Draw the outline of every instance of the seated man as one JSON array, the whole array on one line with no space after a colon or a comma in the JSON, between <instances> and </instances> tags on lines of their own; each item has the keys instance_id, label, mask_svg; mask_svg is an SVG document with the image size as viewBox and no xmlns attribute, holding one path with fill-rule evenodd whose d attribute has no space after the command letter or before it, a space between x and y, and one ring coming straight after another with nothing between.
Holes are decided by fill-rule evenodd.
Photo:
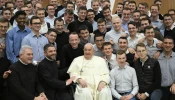
<instances>
[{"instance_id":1,"label":"seated man","mask_svg":"<svg viewBox=\"0 0 175 100\"><path fill-rule=\"evenodd\" d=\"M137 93L139 88L138 85L136 73L134 69L134 68L131 67L127 65L126 60L127 59L126 56L125 51L121 50L119 50L116 55L116 59L118 63L118 67L117 65L114 69L111 70L110 75L111 83L110 81L110 86L112 94L116 99L114 100L136 100L135 96Z\"/></svg>"},{"instance_id":2,"label":"seated man","mask_svg":"<svg viewBox=\"0 0 175 100\"><path fill-rule=\"evenodd\" d=\"M94 56L93 55L94 52L92 44L88 43L84 46L84 56L81 56L74 59L70 66L68 70L68 72L70 75L71 76L75 76L75 78L74 82L76 82L78 83L74 97L75 100L112 100L111 92L110 91L108 87L108 86L110 79L109 74L109 70L108 70L104 59L100 57Z\"/></svg>"},{"instance_id":3,"label":"seated man","mask_svg":"<svg viewBox=\"0 0 175 100\"><path fill-rule=\"evenodd\" d=\"M70 79L69 78L66 82L59 79L59 77L60 77L64 74L66 74L67 69L59 70L58 71L58 66L56 60L56 50L54 46L55 45L50 44L46 44L44 47L44 50L45 58L39 63L38 68L38 75L40 82L44 88L45 90L46 96L47 96L49 100L73 100L73 98L70 93L68 93L67 89L66 91L66 86L70 85L72 82L74 78L74 77ZM57 99L58 98L60 99Z\"/></svg>"},{"instance_id":4,"label":"seated man","mask_svg":"<svg viewBox=\"0 0 175 100\"><path fill-rule=\"evenodd\" d=\"M139 87L139 91L137 95L137 98L140 100L160 100L162 95L162 93L160 89L161 81L161 74L159 62L156 60L146 55L148 55L148 51L143 43L140 43L136 45L136 50L138 57L139 55L139 59L138 59L134 62L134 66L133 67L135 68L137 76ZM170 100L168 99L162 99L165 100Z\"/></svg>"},{"instance_id":5,"label":"seated man","mask_svg":"<svg viewBox=\"0 0 175 100\"><path fill-rule=\"evenodd\" d=\"M20 50L19 53L20 54L19 59L16 63L12 64L9 69L12 71L8 78L9 91L8 96L9 99L7 100L47 100L46 96L45 96L43 87L40 84L37 77L36 68L32 63L33 55L32 48L30 46L24 45L23 45Z\"/></svg>"}]
</instances>

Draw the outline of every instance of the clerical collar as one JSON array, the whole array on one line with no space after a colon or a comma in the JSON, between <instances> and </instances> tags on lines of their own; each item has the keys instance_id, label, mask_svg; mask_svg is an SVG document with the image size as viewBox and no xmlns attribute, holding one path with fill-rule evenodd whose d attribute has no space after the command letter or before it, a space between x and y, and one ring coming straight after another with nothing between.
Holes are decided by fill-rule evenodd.
<instances>
[{"instance_id":1,"label":"clerical collar","mask_svg":"<svg viewBox=\"0 0 175 100\"><path fill-rule=\"evenodd\" d=\"M25 63L24 63L20 58L19 60L20 62L25 65L29 65Z\"/></svg>"},{"instance_id":2,"label":"clerical collar","mask_svg":"<svg viewBox=\"0 0 175 100\"><path fill-rule=\"evenodd\" d=\"M50 61L55 61L53 60L52 60L45 56L46 59Z\"/></svg>"}]
</instances>

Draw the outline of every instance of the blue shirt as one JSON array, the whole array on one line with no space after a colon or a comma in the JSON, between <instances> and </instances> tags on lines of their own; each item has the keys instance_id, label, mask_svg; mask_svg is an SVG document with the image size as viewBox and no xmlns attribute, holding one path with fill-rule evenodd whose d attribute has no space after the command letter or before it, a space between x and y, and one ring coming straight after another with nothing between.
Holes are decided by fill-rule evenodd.
<instances>
[{"instance_id":1,"label":"blue shirt","mask_svg":"<svg viewBox=\"0 0 175 100\"><path fill-rule=\"evenodd\" d=\"M17 27L19 26L17 26L13 28L7 32L6 39L6 50L7 58L12 62L10 63L15 63L18 59L17 60L17 56L19 56L19 52L21 47L21 43L24 37L30 33L32 31L28 28L26 26L24 30L21 30Z\"/></svg>"},{"instance_id":2,"label":"blue shirt","mask_svg":"<svg viewBox=\"0 0 175 100\"><path fill-rule=\"evenodd\" d=\"M61 17L65 12L66 9L64 8L57 13L57 17Z\"/></svg>"},{"instance_id":3,"label":"blue shirt","mask_svg":"<svg viewBox=\"0 0 175 100\"><path fill-rule=\"evenodd\" d=\"M39 61L43 60L45 56L44 55L44 46L49 43L48 42L47 38L40 34L38 37L32 32L29 34L23 39L22 44L23 45L27 45L32 47L33 55L33 60L35 61Z\"/></svg>"},{"instance_id":4,"label":"blue shirt","mask_svg":"<svg viewBox=\"0 0 175 100\"><path fill-rule=\"evenodd\" d=\"M163 36L164 36L164 32L165 28L163 22L159 19L155 20L157 21L151 21L151 23L152 25L157 27L160 31Z\"/></svg>"}]
</instances>

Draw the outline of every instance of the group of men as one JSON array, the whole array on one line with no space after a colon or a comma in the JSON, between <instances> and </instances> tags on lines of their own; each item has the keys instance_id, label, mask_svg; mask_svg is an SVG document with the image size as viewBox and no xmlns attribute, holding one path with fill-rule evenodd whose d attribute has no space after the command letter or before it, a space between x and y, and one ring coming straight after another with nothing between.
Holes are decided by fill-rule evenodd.
<instances>
[{"instance_id":1,"label":"group of men","mask_svg":"<svg viewBox=\"0 0 175 100\"><path fill-rule=\"evenodd\" d=\"M28 0L25 4L23 0L1 0L0 3L1 16L0 21L0 99L5 100L138 100L175 100L175 67L173 66L175 61L175 49L174 45L175 41L175 35L173 34L175 31L175 9L170 9L167 14L160 14L161 4L161 0L155 0L153 5L150 5L150 12L148 9L148 5L146 2L142 2L137 5L135 1L129 0L125 0L117 5L116 14L111 14L110 4L110 0L91 0L91 7L87 6L87 0L63 0L61 5L58 0L49 0L49 3L44 10L41 0Z\"/></svg>"}]
</instances>

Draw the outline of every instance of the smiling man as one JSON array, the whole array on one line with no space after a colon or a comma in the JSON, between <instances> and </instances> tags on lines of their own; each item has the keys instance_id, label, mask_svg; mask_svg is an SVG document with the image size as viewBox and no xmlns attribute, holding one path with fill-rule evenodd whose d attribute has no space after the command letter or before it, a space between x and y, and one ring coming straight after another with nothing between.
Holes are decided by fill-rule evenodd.
<instances>
[{"instance_id":1,"label":"smiling man","mask_svg":"<svg viewBox=\"0 0 175 100\"><path fill-rule=\"evenodd\" d=\"M138 59L134 62L134 66L133 66L136 71L136 73L138 81L139 86L139 90L137 94L137 98L140 100L161 100L162 93L160 89L161 81L161 74L160 65L158 61L154 59L149 57L148 55L148 51L143 43L140 43L136 45L136 50L138 57L139 55L139 59ZM165 100L167 99L162 99ZM169 100L168 98L167 100Z\"/></svg>"},{"instance_id":2,"label":"smiling man","mask_svg":"<svg viewBox=\"0 0 175 100\"><path fill-rule=\"evenodd\" d=\"M44 47L44 52L45 58L42 60L38 66L38 73L39 79L41 83L45 90L46 96L47 96L49 100L73 100L73 98L71 94L70 94L66 88L66 87L70 85L74 79L74 77L71 78L66 81L64 81L60 80L60 77L66 73L67 69L59 70L58 71L58 66L56 60L56 49L54 45L50 44L46 44ZM60 99L57 99L58 98Z\"/></svg>"},{"instance_id":3,"label":"smiling man","mask_svg":"<svg viewBox=\"0 0 175 100\"><path fill-rule=\"evenodd\" d=\"M77 82L78 84L76 87L76 91L74 97L75 100L112 100L112 98L111 93L108 87L110 77L109 76L109 70L108 70L104 59L100 57L94 56L94 51L93 47L91 43L87 43L84 47L84 55L82 56L80 56L74 59L70 66L68 70L69 75L71 76L75 76L74 82Z\"/></svg>"},{"instance_id":4,"label":"smiling man","mask_svg":"<svg viewBox=\"0 0 175 100\"><path fill-rule=\"evenodd\" d=\"M19 51L21 47L21 43L23 38L31 32L31 30L25 26L26 16L25 12L23 11L17 11L15 15L15 19L17 23L17 26L13 28L7 32L6 41L6 50L7 58L13 63L14 63L18 60L19 56Z\"/></svg>"},{"instance_id":5,"label":"smiling man","mask_svg":"<svg viewBox=\"0 0 175 100\"><path fill-rule=\"evenodd\" d=\"M38 64L40 61L44 59L44 51L43 47L47 44L48 44L48 42L47 38L43 36L43 35L39 33L39 31L41 28L41 21L39 17L35 16L33 16L30 21L32 32L25 37L24 38L22 41L22 45L27 45L32 47L33 53L33 62L34 64Z\"/></svg>"},{"instance_id":6,"label":"smiling man","mask_svg":"<svg viewBox=\"0 0 175 100\"><path fill-rule=\"evenodd\" d=\"M93 35L89 33L88 27L84 25L82 25L81 27L80 25L79 32L80 40L80 44L85 45L86 43L90 43L94 44L94 36Z\"/></svg>"}]
</instances>

